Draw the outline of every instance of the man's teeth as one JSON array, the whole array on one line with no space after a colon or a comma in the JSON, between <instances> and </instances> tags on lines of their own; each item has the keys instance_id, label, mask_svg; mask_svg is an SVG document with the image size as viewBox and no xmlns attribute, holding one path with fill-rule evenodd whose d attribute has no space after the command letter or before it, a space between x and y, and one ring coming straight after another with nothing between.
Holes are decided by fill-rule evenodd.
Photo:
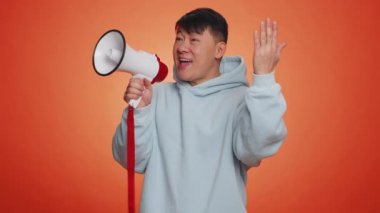
<instances>
[{"instance_id":1,"label":"man's teeth","mask_svg":"<svg viewBox=\"0 0 380 213\"><path fill-rule=\"evenodd\" d=\"M178 60L182 63L187 63L191 62L191 60L185 59L180 59Z\"/></svg>"}]
</instances>

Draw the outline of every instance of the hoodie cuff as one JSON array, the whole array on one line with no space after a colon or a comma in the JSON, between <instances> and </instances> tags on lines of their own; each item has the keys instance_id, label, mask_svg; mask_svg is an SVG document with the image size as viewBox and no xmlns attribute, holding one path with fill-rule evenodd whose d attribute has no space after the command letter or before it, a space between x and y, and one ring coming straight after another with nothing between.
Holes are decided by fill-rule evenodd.
<instances>
[{"instance_id":1,"label":"hoodie cuff","mask_svg":"<svg viewBox=\"0 0 380 213\"><path fill-rule=\"evenodd\" d=\"M259 74L253 74L254 78L253 79L253 86L258 87L263 87L272 85L276 83L275 76L275 71L273 71L267 74L263 74L257 75Z\"/></svg>"},{"instance_id":2,"label":"hoodie cuff","mask_svg":"<svg viewBox=\"0 0 380 213\"><path fill-rule=\"evenodd\" d=\"M135 108L135 116L143 116L149 114L151 110L151 104L148 105L144 107L139 108Z\"/></svg>"},{"instance_id":3,"label":"hoodie cuff","mask_svg":"<svg viewBox=\"0 0 380 213\"><path fill-rule=\"evenodd\" d=\"M150 115L152 110L150 106L151 104L150 105L140 108L136 108L134 111L134 117L135 125L140 125L144 123L149 121L151 116ZM123 120L126 120L128 115L128 107L126 107L123 114Z\"/></svg>"}]
</instances>

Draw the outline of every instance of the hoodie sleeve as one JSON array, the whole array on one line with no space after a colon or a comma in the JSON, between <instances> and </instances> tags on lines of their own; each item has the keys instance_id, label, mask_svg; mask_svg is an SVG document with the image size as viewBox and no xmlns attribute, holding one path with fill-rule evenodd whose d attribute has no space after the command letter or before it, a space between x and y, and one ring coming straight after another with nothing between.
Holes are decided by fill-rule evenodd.
<instances>
[{"instance_id":1,"label":"hoodie sleeve","mask_svg":"<svg viewBox=\"0 0 380 213\"><path fill-rule=\"evenodd\" d=\"M135 172L144 173L146 167L151 154L152 148L153 123L152 104L141 109L135 109L134 115L135 129ZM113 155L115 160L120 163L123 167L127 169L126 158L127 160L126 145L127 125L126 120L128 113L128 108L126 108L123 113L121 121L117 128L113 137L112 146Z\"/></svg>"},{"instance_id":2,"label":"hoodie sleeve","mask_svg":"<svg viewBox=\"0 0 380 213\"><path fill-rule=\"evenodd\" d=\"M283 116L286 110L286 102L281 92L281 88L279 84L275 82L274 70L273 72L265 75L254 75L254 79L253 86L248 89L243 102L238 108L236 112L234 130L233 149L237 158L248 167L259 166L262 159L274 155L278 150L287 134L287 130L283 120Z\"/></svg>"}]
</instances>

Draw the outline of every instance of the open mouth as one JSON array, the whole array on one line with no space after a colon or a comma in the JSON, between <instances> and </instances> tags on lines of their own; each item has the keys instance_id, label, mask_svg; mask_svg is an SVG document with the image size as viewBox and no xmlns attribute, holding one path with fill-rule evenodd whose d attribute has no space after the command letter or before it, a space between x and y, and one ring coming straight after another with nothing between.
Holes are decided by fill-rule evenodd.
<instances>
[{"instance_id":1,"label":"open mouth","mask_svg":"<svg viewBox=\"0 0 380 213\"><path fill-rule=\"evenodd\" d=\"M188 59L186 59L180 58L179 61L179 63L183 65L192 63L192 60Z\"/></svg>"},{"instance_id":2,"label":"open mouth","mask_svg":"<svg viewBox=\"0 0 380 213\"><path fill-rule=\"evenodd\" d=\"M190 66L193 61L189 59L181 58L179 58L178 70L184 70L188 67Z\"/></svg>"}]
</instances>

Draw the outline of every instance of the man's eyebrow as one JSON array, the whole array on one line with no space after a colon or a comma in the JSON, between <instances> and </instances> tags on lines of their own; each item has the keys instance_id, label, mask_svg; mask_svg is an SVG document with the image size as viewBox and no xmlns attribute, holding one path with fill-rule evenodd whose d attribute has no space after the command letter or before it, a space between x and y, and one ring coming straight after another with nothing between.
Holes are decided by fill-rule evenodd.
<instances>
[{"instance_id":1,"label":"man's eyebrow","mask_svg":"<svg viewBox=\"0 0 380 213\"><path fill-rule=\"evenodd\" d=\"M177 30L176 33L176 35L179 35L184 36L184 31L182 30Z\"/></svg>"},{"instance_id":2,"label":"man's eyebrow","mask_svg":"<svg viewBox=\"0 0 380 213\"><path fill-rule=\"evenodd\" d=\"M176 31L176 35L181 34L179 35L184 35L185 33L190 35L191 36L197 35L201 35L205 32L200 32L192 31L194 32L189 32L183 29L179 29Z\"/></svg>"},{"instance_id":3,"label":"man's eyebrow","mask_svg":"<svg viewBox=\"0 0 380 213\"><path fill-rule=\"evenodd\" d=\"M204 32L200 33L196 32L191 32L190 35L202 35L203 33Z\"/></svg>"}]
</instances>

